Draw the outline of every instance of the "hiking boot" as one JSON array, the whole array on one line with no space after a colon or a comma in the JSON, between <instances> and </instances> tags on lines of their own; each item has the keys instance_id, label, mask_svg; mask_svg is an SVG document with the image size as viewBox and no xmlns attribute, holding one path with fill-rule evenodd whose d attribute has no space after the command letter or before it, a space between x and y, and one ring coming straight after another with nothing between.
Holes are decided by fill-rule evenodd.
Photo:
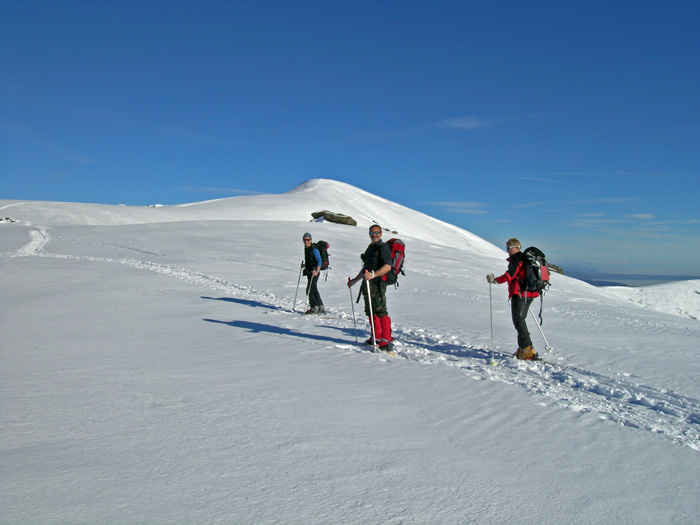
<instances>
[{"instance_id":1,"label":"hiking boot","mask_svg":"<svg viewBox=\"0 0 700 525\"><path fill-rule=\"evenodd\" d=\"M380 341L378 341L377 349L383 352L390 353L393 351L393 343L384 339Z\"/></svg>"},{"instance_id":2,"label":"hiking boot","mask_svg":"<svg viewBox=\"0 0 700 525\"><path fill-rule=\"evenodd\" d=\"M317 306L309 308L305 313L304 311L304 315L315 315L319 313L319 307Z\"/></svg>"},{"instance_id":3,"label":"hiking boot","mask_svg":"<svg viewBox=\"0 0 700 525\"><path fill-rule=\"evenodd\" d=\"M519 348L514 355L517 359L524 360L537 360L538 355L532 346L527 347L522 349Z\"/></svg>"},{"instance_id":4,"label":"hiking boot","mask_svg":"<svg viewBox=\"0 0 700 525\"><path fill-rule=\"evenodd\" d=\"M321 305L315 308L317 308L317 314L319 315L323 315L326 313L323 305Z\"/></svg>"}]
</instances>

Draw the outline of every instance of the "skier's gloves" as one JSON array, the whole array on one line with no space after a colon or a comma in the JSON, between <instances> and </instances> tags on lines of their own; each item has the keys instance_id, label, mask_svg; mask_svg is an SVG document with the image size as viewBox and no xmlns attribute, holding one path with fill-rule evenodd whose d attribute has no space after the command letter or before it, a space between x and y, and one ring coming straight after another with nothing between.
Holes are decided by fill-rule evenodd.
<instances>
[{"instance_id":1,"label":"skier's gloves","mask_svg":"<svg viewBox=\"0 0 700 525\"><path fill-rule=\"evenodd\" d=\"M495 277L494 274L490 273L492 274L488 274L486 278L488 282L492 284L496 284L497 282Z\"/></svg>"}]
</instances>

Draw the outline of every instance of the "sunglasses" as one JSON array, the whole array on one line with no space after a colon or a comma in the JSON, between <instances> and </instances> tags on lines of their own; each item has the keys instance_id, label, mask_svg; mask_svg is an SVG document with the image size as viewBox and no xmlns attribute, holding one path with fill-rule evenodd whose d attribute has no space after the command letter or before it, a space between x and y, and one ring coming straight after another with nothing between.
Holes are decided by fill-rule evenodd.
<instances>
[{"instance_id":1,"label":"sunglasses","mask_svg":"<svg viewBox=\"0 0 700 525\"><path fill-rule=\"evenodd\" d=\"M311 240L312 239L304 238L303 241L306 242L310 242Z\"/></svg>"},{"instance_id":2,"label":"sunglasses","mask_svg":"<svg viewBox=\"0 0 700 525\"><path fill-rule=\"evenodd\" d=\"M369 234L373 236L376 235L381 235L382 232L380 231L370 231Z\"/></svg>"}]
</instances>

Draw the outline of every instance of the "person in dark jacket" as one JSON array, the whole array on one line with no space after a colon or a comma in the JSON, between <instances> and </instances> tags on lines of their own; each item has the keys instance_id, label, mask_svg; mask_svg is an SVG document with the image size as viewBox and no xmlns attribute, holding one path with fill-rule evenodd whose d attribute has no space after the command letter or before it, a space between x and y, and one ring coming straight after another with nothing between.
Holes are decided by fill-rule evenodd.
<instances>
[{"instance_id":1,"label":"person in dark jacket","mask_svg":"<svg viewBox=\"0 0 700 525\"><path fill-rule=\"evenodd\" d=\"M307 276L307 284L306 291L309 301L309 308L304 315L316 314L320 315L325 313L325 309L318 288L318 284L322 263L322 259L319 250L312 242L312 238L311 234L307 232L303 236L305 260L303 274Z\"/></svg>"},{"instance_id":2,"label":"person in dark jacket","mask_svg":"<svg viewBox=\"0 0 700 525\"><path fill-rule=\"evenodd\" d=\"M391 271L392 256L390 246L382 241L382 230L379 225L375 224L369 227L370 244L361 256L363 263L362 268L356 277L352 279L348 278L348 287L351 287L360 280L364 281L361 289L365 304L365 312L369 319L373 335L365 343L369 345L376 346L383 351L390 351L392 347L392 335L391 320L388 313L386 299L386 282L381 278ZM369 282L369 296L367 292L367 286L365 282Z\"/></svg>"},{"instance_id":3,"label":"person in dark jacket","mask_svg":"<svg viewBox=\"0 0 700 525\"><path fill-rule=\"evenodd\" d=\"M524 255L521 251L521 243L513 237L506 244L509 256L508 260L509 264L507 270L503 275L496 277L492 274L487 275L487 281L492 284L499 284L508 283L508 291L511 308L512 321L517 333L518 350L514 354L516 358L526 360L534 360L538 358L534 348L526 321L530 305L534 299L540 295L536 292L526 291L524 284L525 278Z\"/></svg>"}]
</instances>

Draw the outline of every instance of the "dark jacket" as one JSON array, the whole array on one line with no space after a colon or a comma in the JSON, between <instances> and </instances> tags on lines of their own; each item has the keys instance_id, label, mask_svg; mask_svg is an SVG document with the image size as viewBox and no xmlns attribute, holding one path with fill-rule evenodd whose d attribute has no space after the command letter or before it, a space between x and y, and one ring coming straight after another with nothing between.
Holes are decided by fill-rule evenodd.
<instances>
[{"instance_id":1,"label":"dark jacket","mask_svg":"<svg viewBox=\"0 0 700 525\"><path fill-rule=\"evenodd\" d=\"M318 267L322 267L322 259L319 251L314 242L309 248L305 247L305 263L304 267L306 271L305 275L310 275Z\"/></svg>"},{"instance_id":2,"label":"dark jacket","mask_svg":"<svg viewBox=\"0 0 700 525\"><path fill-rule=\"evenodd\" d=\"M369 245L364 253L361 257L363 261L363 269L372 272L378 270L387 264L392 265L392 258L391 247L386 243L382 241L378 241ZM382 279L378 277L374 279Z\"/></svg>"}]
</instances>

